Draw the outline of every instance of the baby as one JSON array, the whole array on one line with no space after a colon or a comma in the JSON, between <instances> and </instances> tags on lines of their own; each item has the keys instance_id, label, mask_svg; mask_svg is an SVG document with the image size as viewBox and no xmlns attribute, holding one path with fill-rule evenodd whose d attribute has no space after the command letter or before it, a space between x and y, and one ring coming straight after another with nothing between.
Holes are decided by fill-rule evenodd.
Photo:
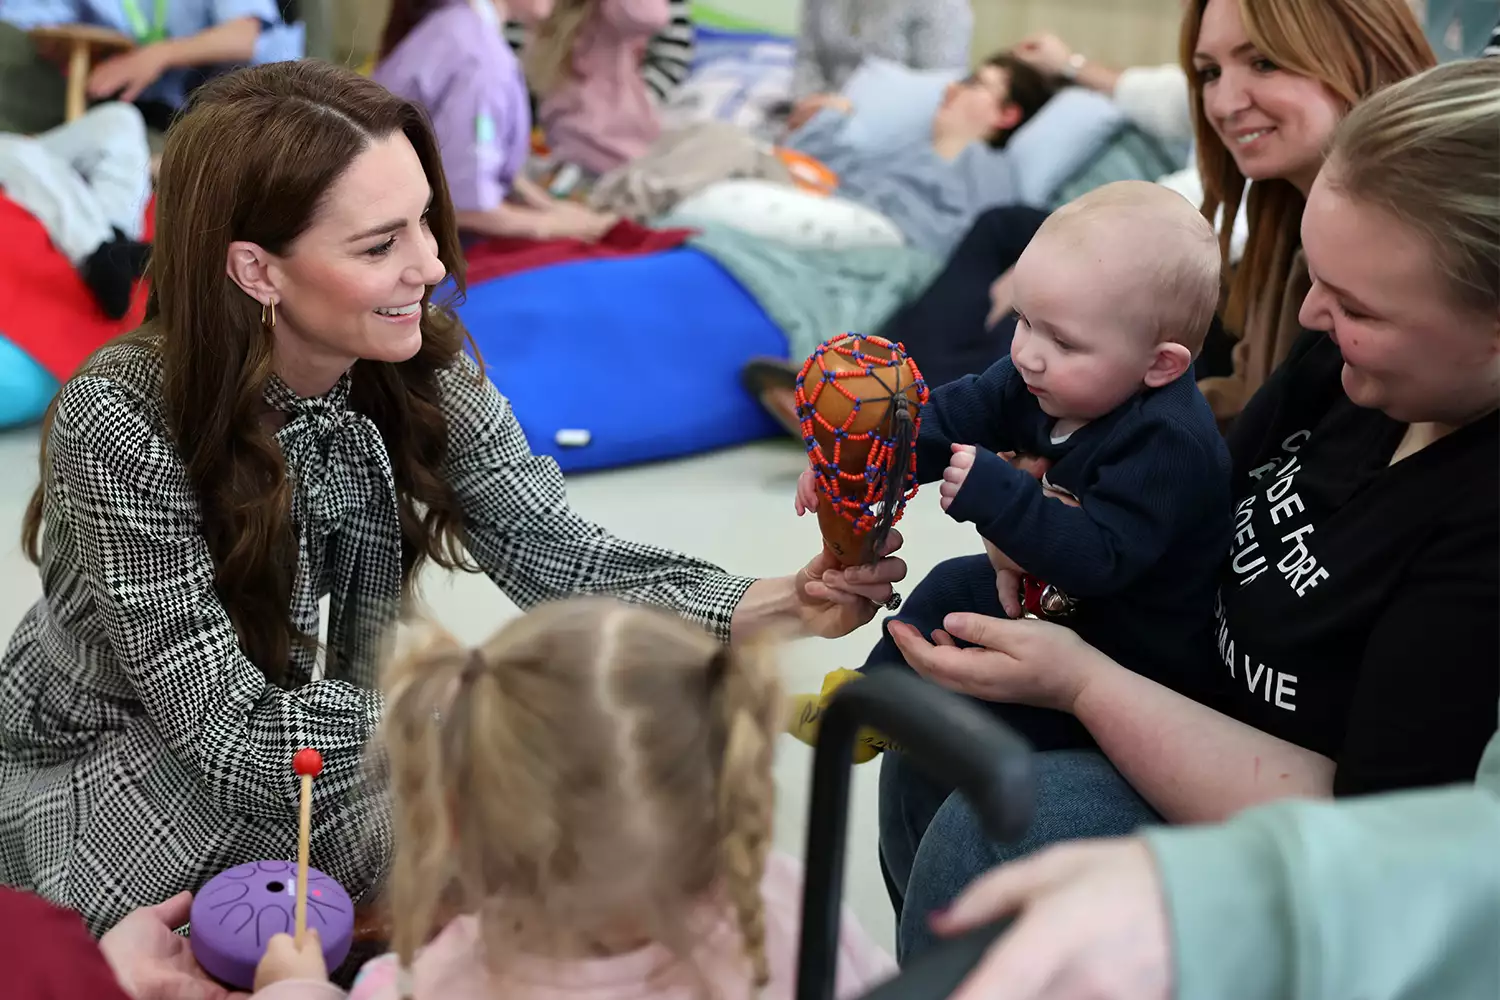
<instances>
[{"instance_id":1,"label":"baby","mask_svg":"<svg viewBox=\"0 0 1500 1000\"><path fill-rule=\"evenodd\" d=\"M1010 355L983 372L936 388L923 412L917 449L919 482L941 481L941 505L951 517L975 525L1002 580L1014 585L1016 570L1063 592L1074 608L1064 622L1113 659L1172 688L1199 683L1203 665L1211 662L1211 624L1218 572L1231 541L1230 463L1226 445L1190 371L1219 302L1221 257L1211 226L1189 202L1169 189L1145 182L1121 182L1100 188L1061 208L1046 221L1015 266L1013 281L1018 321ZM1020 729L1039 751L1086 744L1088 738L1072 720L1039 711ZM803 740L814 740L822 698L802 695L793 709L791 731ZM1050 466L1039 482L999 453L1034 455ZM810 469L798 480L798 513L815 508L817 499ZM992 600L938 610L1005 614ZM826 680L823 697L853 675L839 670ZM1020 604L1013 590L999 599L1012 615ZM977 590L952 587L955 602L968 601Z\"/></svg>"}]
</instances>

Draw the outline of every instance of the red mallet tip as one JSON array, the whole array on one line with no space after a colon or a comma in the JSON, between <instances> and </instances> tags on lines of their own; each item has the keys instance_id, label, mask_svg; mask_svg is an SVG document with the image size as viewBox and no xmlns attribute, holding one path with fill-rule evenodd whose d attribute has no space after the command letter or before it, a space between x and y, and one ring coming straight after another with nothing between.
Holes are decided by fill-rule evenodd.
<instances>
[{"instance_id":1,"label":"red mallet tip","mask_svg":"<svg viewBox=\"0 0 1500 1000\"><path fill-rule=\"evenodd\" d=\"M294 772L300 776L315 777L320 775L323 765L322 757L316 749L306 748L299 751L294 755L293 766Z\"/></svg>"}]
</instances>

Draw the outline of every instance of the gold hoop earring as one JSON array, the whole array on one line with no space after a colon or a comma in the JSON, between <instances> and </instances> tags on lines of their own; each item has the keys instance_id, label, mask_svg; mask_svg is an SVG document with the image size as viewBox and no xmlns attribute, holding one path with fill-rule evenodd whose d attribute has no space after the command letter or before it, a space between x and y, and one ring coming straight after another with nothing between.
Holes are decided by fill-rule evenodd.
<instances>
[{"instance_id":1,"label":"gold hoop earring","mask_svg":"<svg viewBox=\"0 0 1500 1000\"><path fill-rule=\"evenodd\" d=\"M262 305L261 321L263 326L268 330L274 330L276 324L275 303L274 299Z\"/></svg>"}]
</instances>

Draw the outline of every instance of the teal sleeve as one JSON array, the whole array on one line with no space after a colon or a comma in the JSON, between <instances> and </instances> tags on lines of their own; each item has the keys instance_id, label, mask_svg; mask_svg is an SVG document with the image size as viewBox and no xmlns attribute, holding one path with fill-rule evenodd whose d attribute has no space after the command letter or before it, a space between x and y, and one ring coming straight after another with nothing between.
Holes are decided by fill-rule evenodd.
<instances>
[{"instance_id":1,"label":"teal sleeve","mask_svg":"<svg viewBox=\"0 0 1500 1000\"><path fill-rule=\"evenodd\" d=\"M1172 929L1178 997L1224 1000L1320 1000L1324 998L1490 1000L1500 997L1500 789L1485 782L1500 780L1500 740L1492 741L1476 787L1451 787L1332 802L1285 801L1253 809L1220 826L1153 830L1146 835L1160 869Z\"/></svg>"}]
</instances>

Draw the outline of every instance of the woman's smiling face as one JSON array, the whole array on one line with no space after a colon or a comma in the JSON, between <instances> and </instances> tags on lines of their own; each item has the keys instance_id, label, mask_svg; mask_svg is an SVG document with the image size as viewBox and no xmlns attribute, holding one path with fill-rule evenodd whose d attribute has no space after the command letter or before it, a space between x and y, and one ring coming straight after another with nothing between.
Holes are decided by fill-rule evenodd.
<instances>
[{"instance_id":1,"label":"woman's smiling face","mask_svg":"<svg viewBox=\"0 0 1500 1000\"><path fill-rule=\"evenodd\" d=\"M421 162L406 135L400 131L371 143L329 189L310 226L279 256L251 246L257 299L275 301L276 322L273 330L276 372L300 395L321 395L358 359L397 362L412 358L421 347L423 304L430 289L447 276L427 216L433 194ZM231 244L230 271L243 262L245 244Z\"/></svg>"},{"instance_id":2,"label":"woman's smiling face","mask_svg":"<svg viewBox=\"0 0 1500 1000\"><path fill-rule=\"evenodd\" d=\"M1306 194L1321 167L1325 146L1345 112L1342 100L1320 80L1281 69L1267 59L1246 34L1238 0L1209 0L1203 14L1194 59L1205 117L1246 178L1256 182L1277 178L1288 180Z\"/></svg>"}]
</instances>

